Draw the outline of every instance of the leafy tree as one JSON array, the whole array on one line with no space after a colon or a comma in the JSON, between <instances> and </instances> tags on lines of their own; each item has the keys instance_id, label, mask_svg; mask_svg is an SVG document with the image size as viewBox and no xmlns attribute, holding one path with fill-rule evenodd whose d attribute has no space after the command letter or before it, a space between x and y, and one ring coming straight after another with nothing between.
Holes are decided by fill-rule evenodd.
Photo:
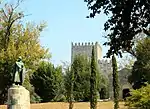
<instances>
[{"instance_id":1,"label":"leafy tree","mask_svg":"<svg viewBox=\"0 0 150 109\"><path fill-rule=\"evenodd\" d=\"M114 97L114 101L115 105L114 103L114 109L118 109L119 107L119 89L118 76L117 64L115 56L113 54L112 58L112 62L113 72L113 87Z\"/></svg>"},{"instance_id":2,"label":"leafy tree","mask_svg":"<svg viewBox=\"0 0 150 109\"><path fill-rule=\"evenodd\" d=\"M150 86L148 83L147 86L143 87L142 87L139 89L135 90L131 90L131 96L127 98L125 105L126 103L126 107L127 105L129 108L136 109L149 109L150 107L150 98L149 100L150 96Z\"/></svg>"},{"instance_id":3,"label":"leafy tree","mask_svg":"<svg viewBox=\"0 0 150 109\"><path fill-rule=\"evenodd\" d=\"M96 109L97 107L97 72L98 74L97 70L97 66L95 58L95 50L93 45L92 51L91 64L91 68L90 83L90 108L92 109Z\"/></svg>"},{"instance_id":4,"label":"leafy tree","mask_svg":"<svg viewBox=\"0 0 150 109\"><path fill-rule=\"evenodd\" d=\"M67 69L65 66L65 75L64 75L66 94L65 94L68 102L70 98L70 92L71 94L70 90L72 83L73 85L73 90L72 94L73 98L72 99L76 101L89 101L90 99L90 70L91 70L90 66L90 62L91 61L87 60L87 57L83 55L76 55L72 64L70 68L69 65ZM97 92L100 92L101 88L105 86L107 82L106 82L104 77L102 80L101 76L102 77L98 69L96 69L98 73L97 74ZM74 79L72 80L71 81L72 75Z\"/></svg>"},{"instance_id":5,"label":"leafy tree","mask_svg":"<svg viewBox=\"0 0 150 109\"><path fill-rule=\"evenodd\" d=\"M144 82L146 82L150 83L150 72L149 74L150 68L150 47L147 45L150 45L150 38L144 38L146 39L141 39L143 40L139 41L136 47L136 59L137 59L134 64L131 74L129 77L129 81L132 85L133 83L133 88L135 89L140 88L143 84L144 86Z\"/></svg>"},{"instance_id":6,"label":"leafy tree","mask_svg":"<svg viewBox=\"0 0 150 109\"><path fill-rule=\"evenodd\" d=\"M100 94L100 99L105 99L109 98L109 91L110 85L109 87L109 82L108 78L104 75L100 75L101 77L99 85L101 86L97 86L98 88L98 90Z\"/></svg>"},{"instance_id":7,"label":"leafy tree","mask_svg":"<svg viewBox=\"0 0 150 109\"><path fill-rule=\"evenodd\" d=\"M107 57L109 57L114 54L120 54L120 56L122 56L121 54L122 50L125 50L134 55L134 52L132 51L132 47L134 44L134 37L138 35L138 34L142 32L145 34L150 36L149 28L150 20L150 1L148 0L120 0L122 1L116 0L83 0L88 3L87 4L88 9L91 11L90 15L87 17L93 18L97 15L95 14L99 14L102 12L106 15L108 16L108 20L105 22L104 26L104 30L109 32L108 33L107 36L104 36L109 39L104 45L109 45L110 47L109 51L108 49Z\"/></svg>"},{"instance_id":8,"label":"leafy tree","mask_svg":"<svg viewBox=\"0 0 150 109\"><path fill-rule=\"evenodd\" d=\"M34 71L36 68L36 66L40 60L46 58L48 53L48 50L47 50L42 47L41 46L39 42L40 33L41 33L45 26L45 24L35 25L34 25L31 23L27 23L23 25L21 22L21 20L25 15L21 12L16 10L19 7L21 0L18 0L17 4L16 5L6 4L5 5L1 4L0 19L1 19L0 26L0 52L0 82L0 104L4 104L7 100L7 91L8 89L11 85L12 79L11 81L12 75L12 69L14 64L16 60L19 56L22 56L23 60L24 63L27 70L26 79L24 83L24 85L31 93L29 94L33 94L31 98L35 95L32 86L29 81L29 77L33 70Z\"/></svg>"},{"instance_id":9,"label":"leafy tree","mask_svg":"<svg viewBox=\"0 0 150 109\"><path fill-rule=\"evenodd\" d=\"M64 94L65 89L64 88L64 77L62 71L62 66L57 66L55 69L55 73L54 74L55 78L54 82L55 80L56 92L55 90L55 95L56 95L52 101L58 101L59 102L66 101L66 98Z\"/></svg>"},{"instance_id":10,"label":"leafy tree","mask_svg":"<svg viewBox=\"0 0 150 109\"><path fill-rule=\"evenodd\" d=\"M64 70L64 82L65 92L65 96L68 103L69 101L69 109L73 109L73 105L74 107L73 102L74 101L73 94L74 80L74 72L70 69L72 69L68 63L67 65L64 61L63 65L64 64L63 68Z\"/></svg>"},{"instance_id":11,"label":"leafy tree","mask_svg":"<svg viewBox=\"0 0 150 109\"><path fill-rule=\"evenodd\" d=\"M32 83L35 89L35 92L41 97L42 101L43 102L56 101L60 101L64 99L62 95L64 90L63 89L63 81L62 68L58 66L58 67L55 68L54 65L48 62L41 62L38 68L33 74L30 80L31 80L31 85Z\"/></svg>"},{"instance_id":12,"label":"leafy tree","mask_svg":"<svg viewBox=\"0 0 150 109\"><path fill-rule=\"evenodd\" d=\"M87 59L82 55L76 55L74 60L70 68L70 66L65 67L64 84L66 90L65 92L66 98L69 103L69 109L73 109L73 101L75 100L79 101L80 100L85 101L83 100L87 100L87 98L89 95L89 94L85 92L89 92L89 84L87 84L89 82L89 78L87 81L87 74L89 73L84 73L88 70L86 68L90 69L86 66L87 64ZM77 96L80 95L82 96ZM85 84L83 84L84 82Z\"/></svg>"},{"instance_id":13,"label":"leafy tree","mask_svg":"<svg viewBox=\"0 0 150 109\"><path fill-rule=\"evenodd\" d=\"M74 85L73 90L74 100L77 101L89 101L90 89L89 91L90 83L90 66L89 62L86 57L87 56L80 55L76 55L72 64L71 71L74 75Z\"/></svg>"},{"instance_id":14,"label":"leafy tree","mask_svg":"<svg viewBox=\"0 0 150 109\"><path fill-rule=\"evenodd\" d=\"M72 75L71 74L70 66L67 66L67 68L65 68L64 75L64 81L65 93L66 99L69 103L69 101L71 93L71 85L73 82L71 78Z\"/></svg>"}]
</instances>

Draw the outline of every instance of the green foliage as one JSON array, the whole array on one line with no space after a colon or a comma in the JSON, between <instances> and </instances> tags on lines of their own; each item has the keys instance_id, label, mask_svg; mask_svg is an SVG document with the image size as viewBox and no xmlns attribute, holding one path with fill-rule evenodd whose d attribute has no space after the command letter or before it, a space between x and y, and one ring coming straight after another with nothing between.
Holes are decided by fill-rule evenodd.
<instances>
[{"instance_id":1,"label":"green foliage","mask_svg":"<svg viewBox=\"0 0 150 109\"><path fill-rule=\"evenodd\" d=\"M119 107L119 89L118 76L117 64L115 56L113 54L112 58L112 62L113 72L113 87L114 97L114 101L115 105L114 103L114 109L118 109Z\"/></svg>"},{"instance_id":2,"label":"green foliage","mask_svg":"<svg viewBox=\"0 0 150 109\"><path fill-rule=\"evenodd\" d=\"M70 97L71 93L71 86L73 81L71 79L72 74L71 76L71 69L70 71L69 66L66 70L65 68L64 81L65 92L66 100L69 102Z\"/></svg>"},{"instance_id":3,"label":"green foliage","mask_svg":"<svg viewBox=\"0 0 150 109\"><path fill-rule=\"evenodd\" d=\"M90 83L90 64L85 56L81 55L76 55L72 64L71 71L74 75L74 85L73 90L74 100L77 101L89 101L90 89L89 91Z\"/></svg>"},{"instance_id":4,"label":"green foliage","mask_svg":"<svg viewBox=\"0 0 150 109\"><path fill-rule=\"evenodd\" d=\"M148 85L139 89L135 90L131 90L131 96L127 98L127 100L125 104L130 108L135 109L149 109L150 107L150 86L148 83Z\"/></svg>"},{"instance_id":5,"label":"green foliage","mask_svg":"<svg viewBox=\"0 0 150 109\"><path fill-rule=\"evenodd\" d=\"M73 70L72 69L73 69L71 65L71 78L70 88L69 93L70 91L69 96L69 109L73 109L73 105L74 93L74 89L75 79L75 75Z\"/></svg>"},{"instance_id":6,"label":"green foliage","mask_svg":"<svg viewBox=\"0 0 150 109\"><path fill-rule=\"evenodd\" d=\"M150 45L150 38L146 38L141 40L140 40L137 45L136 48L136 56L137 60L135 62L130 76L129 77L129 81L132 85L133 83L134 85L135 90L137 88L139 88L144 84L142 83L148 81L146 82L150 83L150 72L149 74L150 68L150 46L147 45Z\"/></svg>"},{"instance_id":7,"label":"green foliage","mask_svg":"<svg viewBox=\"0 0 150 109\"><path fill-rule=\"evenodd\" d=\"M107 86L103 87L102 87L100 91L100 99L108 99L109 97L109 90L108 86L106 87Z\"/></svg>"},{"instance_id":8,"label":"green foliage","mask_svg":"<svg viewBox=\"0 0 150 109\"><path fill-rule=\"evenodd\" d=\"M74 72L70 70L72 69L70 67L68 64L65 69L64 80L65 95L67 102L69 102L69 109L73 109L73 100L74 102L73 94L74 80Z\"/></svg>"},{"instance_id":9,"label":"green foliage","mask_svg":"<svg viewBox=\"0 0 150 109\"><path fill-rule=\"evenodd\" d=\"M108 78L105 75L100 75L100 77L101 79L100 79L100 83L97 83L98 85L97 87L100 94L100 99L106 99L109 98L109 87L111 87L109 86L109 81ZM98 76L98 75L97 75ZM100 86L99 86L100 85Z\"/></svg>"},{"instance_id":10,"label":"green foliage","mask_svg":"<svg viewBox=\"0 0 150 109\"><path fill-rule=\"evenodd\" d=\"M40 103L42 101L41 97L36 94L33 86L30 86L28 90L30 91L30 103ZM31 84L30 83L30 85L31 85Z\"/></svg>"},{"instance_id":11,"label":"green foliage","mask_svg":"<svg viewBox=\"0 0 150 109\"><path fill-rule=\"evenodd\" d=\"M87 60L87 57L83 55L76 55L72 64L71 69L69 66L65 69L64 82L65 80L64 84L66 90L65 93L65 95L68 102L70 99L71 96L72 98L72 100L79 101L89 101L90 99L90 73L91 69L90 66L90 62L91 61ZM96 78L97 82L97 92L100 92L101 88L105 87L109 88L107 87L108 82L106 78L100 74L99 70L97 68L96 71L97 69L97 74ZM70 87L71 88L73 87L73 92L71 92L71 91ZM108 92L107 95L108 97ZM71 86L72 84L73 86Z\"/></svg>"},{"instance_id":12,"label":"green foliage","mask_svg":"<svg viewBox=\"0 0 150 109\"><path fill-rule=\"evenodd\" d=\"M95 58L95 51L94 53L95 49L93 45L92 51L91 64L91 68L90 83L90 108L92 109L96 109L97 107L97 72L98 74L97 69L97 64Z\"/></svg>"},{"instance_id":13,"label":"green foliage","mask_svg":"<svg viewBox=\"0 0 150 109\"><path fill-rule=\"evenodd\" d=\"M41 62L38 68L33 74L30 80L32 85L34 86L35 90L36 93L41 97L42 101L42 102L57 101L62 101L60 100L64 99L62 95L64 91L63 88L63 81L62 68L58 66L58 67L55 68L54 65L48 62Z\"/></svg>"},{"instance_id":14,"label":"green foliage","mask_svg":"<svg viewBox=\"0 0 150 109\"><path fill-rule=\"evenodd\" d=\"M30 76L28 75L26 75L25 82L24 80L23 86L27 88L26 89L30 92L30 102L33 103L37 103L41 102L42 98L41 100L40 96L38 96L35 92L33 85L30 84Z\"/></svg>"},{"instance_id":15,"label":"green foliage","mask_svg":"<svg viewBox=\"0 0 150 109\"><path fill-rule=\"evenodd\" d=\"M17 1L19 1L18 4L14 5L5 4L4 6L2 5L1 4L0 19L1 19L0 26L0 51L0 97L0 104L4 104L7 100L7 91L10 86L11 86L12 78L12 69L14 64L16 60L19 56L22 56L23 60L24 63L27 70L27 74L26 75L27 77L35 70L37 65L40 60L46 58L48 55L48 50L44 49L40 44L39 39L41 31L39 30L38 26L41 26L39 25L34 25L30 23L24 24L26 25L21 24L21 18L25 17L24 16L22 12L17 11L17 9L20 3L20 0ZM33 93L34 91L30 83L28 78L26 78L24 86L31 91L31 89Z\"/></svg>"},{"instance_id":16,"label":"green foliage","mask_svg":"<svg viewBox=\"0 0 150 109\"><path fill-rule=\"evenodd\" d=\"M90 16L87 17L93 18L97 15L95 14L99 14L102 12L106 15L108 16L108 20L105 22L104 26L104 30L109 32L106 37L106 38L110 39L103 45L109 45L110 47L109 51L108 49L107 57L109 57L114 54L120 54L121 56L121 50L125 50L129 52L131 52L131 49L134 43L135 42L131 39L134 39L134 37L143 31L146 34L150 36L149 28L150 20L150 16L149 18L150 12L150 1L148 0L105 0L83 0L88 3L87 4L88 9L91 11Z\"/></svg>"}]
</instances>

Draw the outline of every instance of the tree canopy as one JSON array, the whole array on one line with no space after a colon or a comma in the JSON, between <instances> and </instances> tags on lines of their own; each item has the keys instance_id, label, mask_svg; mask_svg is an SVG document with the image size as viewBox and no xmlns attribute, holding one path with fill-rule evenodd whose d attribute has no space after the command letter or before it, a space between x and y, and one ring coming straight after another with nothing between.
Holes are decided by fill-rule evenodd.
<instances>
[{"instance_id":1,"label":"tree canopy","mask_svg":"<svg viewBox=\"0 0 150 109\"><path fill-rule=\"evenodd\" d=\"M72 64L71 71L73 74L74 72L74 83L73 87L74 85L73 90L74 100L79 101L89 101L90 93L90 88L89 90L90 84L90 64L86 56L80 55L76 55Z\"/></svg>"},{"instance_id":2,"label":"tree canopy","mask_svg":"<svg viewBox=\"0 0 150 109\"><path fill-rule=\"evenodd\" d=\"M131 90L131 92L130 92L132 96L130 96L128 97L126 102L125 103L126 106L128 106L128 109L149 109L150 107L149 99L150 97L150 86L148 83L146 86L136 90Z\"/></svg>"},{"instance_id":3,"label":"tree canopy","mask_svg":"<svg viewBox=\"0 0 150 109\"><path fill-rule=\"evenodd\" d=\"M64 91L63 90L64 86L63 88L63 79L62 70L61 66L59 66L55 68L54 65L49 62L41 62L39 65L38 69L34 72L30 80L31 80L31 83L34 87L35 88L35 92L41 97L42 101L42 102L57 101L61 100L61 95L62 95Z\"/></svg>"},{"instance_id":4,"label":"tree canopy","mask_svg":"<svg viewBox=\"0 0 150 109\"><path fill-rule=\"evenodd\" d=\"M85 0L86 3L87 1L87 6L90 11L90 15L87 17L93 18L97 15L95 14L100 14L102 11L105 15L109 16L107 21L106 21L104 25L104 29L105 31L109 31L107 35L104 37L108 38L108 41L103 44L106 45L110 46L110 47L107 53L107 57L109 57L114 54L120 55L121 57L122 50L124 50L130 53L132 53L132 47L134 44L134 40L133 40L135 36L142 32L147 35L150 36L149 28L150 20L150 1L148 0Z\"/></svg>"},{"instance_id":5,"label":"tree canopy","mask_svg":"<svg viewBox=\"0 0 150 109\"><path fill-rule=\"evenodd\" d=\"M134 85L135 90L136 88L140 88L142 84L143 86L145 81L146 82L150 83L150 72L149 74L150 68L150 45L149 47L150 43L150 38L146 38L142 40L138 42L138 43L136 47L136 59L137 59L134 64L131 74L129 77L129 81L131 84L135 84Z\"/></svg>"},{"instance_id":6,"label":"tree canopy","mask_svg":"<svg viewBox=\"0 0 150 109\"><path fill-rule=\"evenodd\" d=\"M0 54L0 84L0 104L4 104L7 100L7 91L11 84L12 73L12 69L15 62L18 57L21 56L23 59L23 61L27 70L26 77L25 81L23 85L31 92L34 92L32 87L30 83L29 82L29 77L32 71L33 72L35 70L38 63L41 59L45 59L48 55L49 54L47 49L43 48L40 44L39 40L40 34L44 28L45 26L45 24L35 25L32 24L34 23L22 23L21 21L22 19L25 15L20 11L18 11L18 8L20 4L21 0L17 0L17 4L12 5L7 3L3 5L4 4L0 4L1 8L0 9Z\"/></svg>"}]
</instances>

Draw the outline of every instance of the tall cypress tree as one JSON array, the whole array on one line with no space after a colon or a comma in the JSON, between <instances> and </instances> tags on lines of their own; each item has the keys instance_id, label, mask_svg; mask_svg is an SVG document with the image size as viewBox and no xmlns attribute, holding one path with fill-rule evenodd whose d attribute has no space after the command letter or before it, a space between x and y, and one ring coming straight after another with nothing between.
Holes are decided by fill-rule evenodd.
<instances>
[{"instance_id":1,"label":"tall cypress tree","mask_svg":"<svg viewBox=\"0 0 150 109\"><path fill-rule=\"evenodd\" d=\"M112 62L113 72L113 87L114 97L114 101L115 105L114 103L114 109L118 109L119 107L119 99L118 101L119 97L119 89L118 76L117 64L115 56L113 54L112 58Z\"/></svg>"},{"instance_id":2,"label":"tall cypress tree","mask_svg":"<svg viewBox=\"0 0 150 109\"><path fill-rule=\"evenodd\" d=\"M97 79L96 81L97 77L97 72L96 65L95 54L94 50L95 52L94 47L93 45L92 51L91 64L91 69L90 84L90 97L91 95L90 100L90 109L96 109L97 107Z\"/></svg>"}]
</instances>

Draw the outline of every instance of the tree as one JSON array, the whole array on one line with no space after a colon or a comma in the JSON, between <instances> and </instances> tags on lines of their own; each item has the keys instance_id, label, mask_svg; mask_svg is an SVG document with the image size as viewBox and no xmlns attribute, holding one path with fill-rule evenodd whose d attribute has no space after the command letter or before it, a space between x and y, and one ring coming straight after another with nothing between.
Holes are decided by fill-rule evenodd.
<instances>
[{"instance_id":1,"label":"tree","mask_svg":"<svg viewBox=\"0 0 150 109\"><path fill-rule=\"evenodd\" d=\"M76 55L74 59L71 67L71 71L74 75L74 85L73 90L74 100L77 101L89 101L90 93L89 94L90 90L89 91L90 83L90 65L89 61L88 61L86 56L82 55Z\"/></svg>"},{"instance_id":2,"label":"tree","mask_svg":"<svg viewBox=\"0 0 150 109\"><path fill-rule=\"evenodd\" d=\"M127 107L134 109L132 108L141 109L149 109L150 107L150 98L149 100L150 96L150 86L148 83L145 87L141 87L140 89L135 90L131 90L131 96L127 97L126 103L125 101L126 106L129 106Z\"/></svg>"},{"instance_id":3,"label":"tree","mask_svg":"<svg viewBox=\"0 0 150 109\"><path fill-rule=\"evenodd\" d=\"M73 107L73 100L78 101L89 101L90 99L90 69L91 71L90 64L90 60L88 60L86 56L79 54L81 55L76 55L71 66L65 67L65 73L64 77L66 93L65 96L66 94L67 101L69 101L69 109L72 109ZM97 85L97 92L100 91L101 86L100 85L101 83L100 78L100 74L97 69L98 74L97 75L97 79L96 79L98 84Z\"/></svg>"},{"instance_id":4,"label":"tree","mask_svg":"<svg viewBox=\"0 0 150 109\"><path fill-rule=\"evenodd\" d=\"M113 87L114 97L114 101L115 105L114 103L114 109L118 109L119 107L119 88L118 77L117 64L115 56L113 54L112 58L112 62L113 72Z\"/></svg>"},{"instance_id":5,"label":"tree","mask_svg":"<svg viewBox=\"0 0 150 109\"><path fill-rule=\"evenodd\" d=\"M60 67L59 66L55 68L54 65L48 62L41 62L38 68L33 74L30 80L31 80L31 84L34 86L35 90L36 93L41 97L42 101L43 102L56 101L60 101L64 98L62 98L63 91L64 93L63 81L62 68Z\"/></svg>"},{"instance_id":6,"label":"tree","mask_svg":"<svg viewBox=\"0 0 150 109\"><path fill-rule=\"evenodd\" d=\"M150 47L147 45L150 45L150 38L144 38L146 39L141 39L143 40L139 41L136 47L136 59L137 59L134 64L131 74L129 77L129 81L132 85L133 83L133 88L136 89L140 88L143 84L144 85L146 84L143 82L147 82L150 83L150 72L149 74L150 66Z\"/></svg>"},{"instance_id":7,"label":"tree","mask_svg":"<svg viewBox=\"0 0 150 109\"><path fill-rule=\"evenodd\" d=\"M31 92L34 92L32 87L29 81L29 77L32 72L32 71L36 69L36 66L40 60L46 58L48 55L48 50L47 50L42 47L41 46L39 42L40 33L41 33L45 26L45 24L35 25L34 25L31 23L27 23L23 25L21 22L21 19L26 15L23 15L23 13L17 11L18 6L19 8L20 0L18 0L17 4L15 5L7 4L3 5L5 6L1 5L0 18L1 19L0 26L0 52L0 84L0 104L4 104L7 100L7 91L8 89L11 85L12 79L11 81L12 75L12 69L15 62L18 57L21 56L23 59L24 64L25 62L25 66L27 70L27 72L26 79L23 85ZM32 94L34 93L29 93Z\"/></svg>"},{"instance_id":8,"label":"tree","mask_svg":"<svg viewBox=\"0 0 150 109\"><path fill-rule=\"evenodd\" d=\"M89 86L88 82L89 84L89 78L88 80L89 76L88 77L89 73L89 67L88 63L89 63L86 58L85 56L81 55L76 55L71 66L69 66L65 67L64 84L66 92L66 98L69 103L69 109L73 109L73 102L74 100L79 101L85 101L89 100Z\"/></svg>"},{"instance_id":9,"label":"tree","mask_svg":"<svg viewBox=\"0 0 150 109\"><path fill-rule=\"evenodd\" d=\"M108 78L104 75L100 75L101 79L100 78L100 83L96 83L101 85L96 87L98 88L98 90L100 94L100 99L105 99L109 98L109 91L110 85L109 87L109 82Z\"/></svg>"},{"instance_id":10,"label":"tree","mask_svg":"<svg viewBox=\"0 0 150 109\"><path fill-rule=\"evenodd\" d=\"M73 77L71 70L70 65L66 65L66 64L65 62L63 66L64 72L64 76L63 74L64 78L64 82L65 94L66 100L69 102L72 96L71 97L72 89L71 90L72 86L71 85L73 84L72 75Z\"/></svg>"},{"instance_id":11,"label":"tree","mask_svg":"<svg viewBox=\"0 0 150 109\"><path fill-rule=\"evenodd\" d=\"M64 76L62 70L62 66L57 66L56 68L55 66L55 71L54 75L55 77L55 81L54 79L56 88L55 95L56 95L52 101L55 101L62 102L66 101L65 93L63 92L65 92L64 85Z\"/></svg>"},{"instance_id":12,"label":"tree","mask_svg":"<svg viewBox=\"0 0 150 109\"><path fill-rule=\"evenodd\" d=\"M121 0L123 1L115 0L83 0L88 3L87 4L88 9L91 11L90 15L87 17L93 18L97 15L95 14L99 14L102 12L106 15L108 16L108 20L106 21L104 25L104 29L105 31L109 31L108 33L105 37L109 39L108 41L103 44L106 45L110 46L110 48L107 53L107 57L109 57L114 54L119 54L121 57L122 50L124 50L134 55L134 52L132 51L132 47L134 44L134 37L138 35L138 34L142 32L147 35L150 36L149 26L150 22L150 1L148 0Z\"/></svg>"},{"instance_id":13,"label":"tree","mask_svg":"<svg viewBox=\"0 0 150 109\"><path fill-rule=\"evenodd\" d=\"M67 101L68 99L69 101L70 93L71 84L73 84L73 99L76 101L89 101L90 99L90 70L91 72L90 63L91 61L87 59L87 57L83 55L80 54L75 56L73 61L71 67L68 66L67 70L65 67L65 74L64 78L65 82L66 95ZM102 81L101 75L98 69L96 69L97 71L97 79L96 77L97 83L97 92L100 92L101 88L105 85L106 85L104 80L105 79L104 77ZM73 82L71 79L73 75ZM103 86L100 84L104 83Z\"/></svg>"},{"instance_id":14,"label":"tree","mask_svg":"<svg viewBox=\"0 0 150 109\"><path fill-rule=\"evenodd\" d=\"M72 67L73 66L66 63L62 63L65 65L63 67L65 72L64 73L64 80L65 94L66 99L69 103L69 109L73 109L73 105L74 106L73 104L74 98L74 90L73 92L74 87L74 83L75 81L74 76L74 72Z\"/></svg>"},{"instance_id":15,"label":"tree","mask_svg":"<svg viewBox=\"0 0 150 109\"><path fill-rule=\"evenodd\" d=\"M65 71L64 79L65 93L66 99L69 104L69 109L73 109L73 102L72 104L73 100L73 79L70 77L72 77L71 72L69 68L68 67Z\"/></svg>"},{"instance_id":16,"label":"tree","mask_svg":"<svg viewBox=\"0 0 150 109\"><path fill-rule=\"evenodd\" d=\"M92 109L96 109L97 107L97 66L95 58L95 50L93 45L92 51L91 64L91 68L90 83L90 108Z\"/></svg>"}]
</instances>

